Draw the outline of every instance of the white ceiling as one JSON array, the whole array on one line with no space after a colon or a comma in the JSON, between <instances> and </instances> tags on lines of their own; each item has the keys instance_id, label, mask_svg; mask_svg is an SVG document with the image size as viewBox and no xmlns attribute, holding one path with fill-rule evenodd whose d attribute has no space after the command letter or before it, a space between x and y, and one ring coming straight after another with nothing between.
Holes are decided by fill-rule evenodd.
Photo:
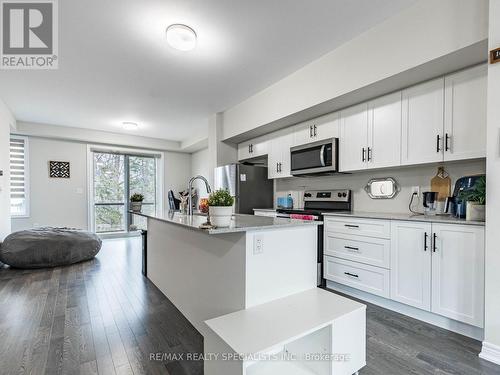
<instances>
[{"instance_id":1,"label":"white ceiling","mask_svg":"<svg viewBox=\"0 0 500 375\"><path fill-rule=\"evenodd\" d=\"M179 141L202 136L207 133L207 119L210 114L227 109L335 48L412 4L414 0L162 0L87 0L83 1L59 1L59 69L55 71L0 71L0 95L11 109L18 120L137 134ZM172 49L166 44L165 27L173 23L184 23L194 28L198 35L198 47L192 52L180 52ZM120 125L122 121L136 121L141 126L138 131L123 131Z\"/></svg>"}]
</instances>

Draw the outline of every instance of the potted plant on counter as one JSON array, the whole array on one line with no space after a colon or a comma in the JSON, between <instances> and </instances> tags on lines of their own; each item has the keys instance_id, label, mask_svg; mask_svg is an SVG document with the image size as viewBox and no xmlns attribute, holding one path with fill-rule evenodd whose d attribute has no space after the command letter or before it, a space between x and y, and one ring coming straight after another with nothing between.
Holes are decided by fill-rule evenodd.
<instances>
[{"instance_id":1,"label":"potted plant on counter","mask_svg":"<svg viewBox=\"0 0 500 375\"><path fill-rule=\"evenodd\" d=\"M211 224L217 227L226 227L230 226L233 209L234 199L227 190L222 189L214 191L210 194L208 199L209 211L209 215Z\"/></svg>"},{"instance_id":2,"label":"potted plant on counter","mask_svg":"<svg viewBox=\"0 0 500 375\"><path fill-rule=\"evenodd\" d=\"M130 198L132 212L140 213L142 209L142 203L144 199L144 195L139 193L134 193Z\"/></svg>"},{"instance_id":3,"label":"potted plant on counter","mask_svg":"<svg viewBox=\"0 0 500 375\"><path fill-rule=\"evenodd\" d=\"M483 176L477 180L474 186L470 189L462 192L459 197L462 201L466 202L466 220L473 221L485 221L485 214L486 192L486 177Z\"/></svg>"}]
</instances>

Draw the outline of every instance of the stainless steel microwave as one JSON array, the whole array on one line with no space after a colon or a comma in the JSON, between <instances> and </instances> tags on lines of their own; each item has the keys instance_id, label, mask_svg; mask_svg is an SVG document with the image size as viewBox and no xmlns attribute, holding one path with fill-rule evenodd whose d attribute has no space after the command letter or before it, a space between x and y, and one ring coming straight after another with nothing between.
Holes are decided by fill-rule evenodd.
<instances>
[{"instance_id":1,"label":"stainless steel microwave","mask_svg":"<svg viewBox=\"0 0 500 375\"><path fill-rule=\"evenodd\" d=\"M332 174L338 172L338 138L332 138L307 144L293 147L290 149L291 157L291 174L294 176L319 175L324 174Z\"/></svg>"}]
</instances>

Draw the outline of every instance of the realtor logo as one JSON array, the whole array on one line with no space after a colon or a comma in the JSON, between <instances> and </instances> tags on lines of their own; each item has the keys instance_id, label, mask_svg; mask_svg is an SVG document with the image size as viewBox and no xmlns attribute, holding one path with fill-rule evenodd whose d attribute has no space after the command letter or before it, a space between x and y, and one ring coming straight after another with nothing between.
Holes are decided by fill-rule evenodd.
<instances>
[{"instance_id":1,"label":"realtor logo","mask_svg":"<svg viewBox=\"0 0 500 375\"><path fill-rule=\"evenodd\" d=\"M1 34L0 68L5 69L58 69L58 56L57 0L33 0L29 2L17 0L0 0Z\"/></svg>"}]
</instances>

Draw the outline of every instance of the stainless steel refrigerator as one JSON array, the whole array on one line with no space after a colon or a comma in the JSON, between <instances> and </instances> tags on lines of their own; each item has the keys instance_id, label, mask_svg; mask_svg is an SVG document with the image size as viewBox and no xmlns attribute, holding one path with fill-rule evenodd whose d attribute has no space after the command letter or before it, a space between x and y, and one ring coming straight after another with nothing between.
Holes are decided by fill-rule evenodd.
<instances>
[{"instance_id":1,"label":"stainless steel refrigerator","mask_svg":"<svg viewBox=\"0 0 500 375\"><path fill-rule=\"evenodd\" d=\"M231 195L235 197L235 212L242 214L253 214L253 208L273 208L273 180L268 178L268 172L267 167L236 163L215 168L214 179L214 185L215 189L227 189Z\"/></svg>"}]
</instances>

